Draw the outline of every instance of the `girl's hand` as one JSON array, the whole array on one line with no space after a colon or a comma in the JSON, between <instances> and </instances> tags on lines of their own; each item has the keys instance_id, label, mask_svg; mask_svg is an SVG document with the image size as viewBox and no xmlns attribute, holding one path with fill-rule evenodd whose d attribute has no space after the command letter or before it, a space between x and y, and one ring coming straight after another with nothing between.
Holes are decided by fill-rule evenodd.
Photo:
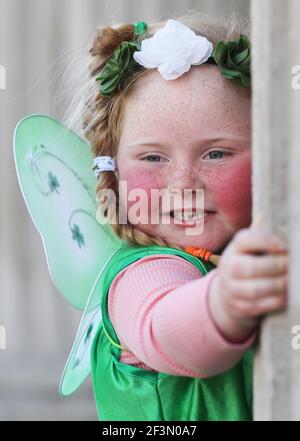
<instances>
[{"instance_id":1,"label":"girl's hand","mask_svg":"<svg viewBox=\"0 0 300 441\"><path fill-rule=\"evenodd\" d=\"M218 268L219 273L212 282L209 300L211 313L221 331L230 339L236 341L244 340L258 324L262 315L280 310L286 307L287 301L288 273L288 255L286 243L276 235L267 233L256 224L244 229L237 232L221 256Z\"/></svg>"}]
</instances>

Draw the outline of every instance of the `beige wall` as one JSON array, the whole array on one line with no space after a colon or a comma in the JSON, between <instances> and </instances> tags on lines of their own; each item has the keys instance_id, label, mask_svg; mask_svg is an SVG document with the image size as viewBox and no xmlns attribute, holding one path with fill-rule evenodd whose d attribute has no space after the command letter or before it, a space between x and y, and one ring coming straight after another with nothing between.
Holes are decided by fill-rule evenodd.
<instances>
[{"instance_id":1,"label":"beige wall","mask_svg":"<svg viewBox=\"0 0 300 441\"><path fill-rule=\"evenodd\" d=\"M299 221L300 217L299 206L299 179L300 99L299 74L297 79L295 73L299 72L300 56L299 20L300 12L300 2L296 0L285 2L278 0L252 0L251 5L252 33L253 102L252 138L254 196L253 214L264 213L263 225L267 230L276 233L287 241L290 260L289 271L289 300L286 310L266 317L262 325L255 361L254 390L254 419L259 420L295 420L300 421L300 353L295 342L300 330L291 331L300 324L299 268Z\"/></svg>"},{"instance_id":2,"label":"beige wall","mask_svg":"<svg viewBox=\"0 0 300 441\"><path fill-rule=\"evenodd\" d=\"M6 90L0 90L0 140L1 144L0 179L0 324L6 327L6 350L0 350L0 419L18 420L23 419L95 419L96 414L89 380L74 396L63 398L58 395L58 386L61 374L76 333L81 314L71 308L55 290L49 276L41 239L30 218L19 190L12 154L12 140L13 130L18 120L30 113L43 113L58 117L63 114L64 104L58 101L57 90L61 71L72 55L84 50L98 23L105 21L147 21L170 17L196 7L205 12L219 12L228 13L231 7L242 15L248 16L248 0L227 1L223 0L192 0L188 1L156 0L122 0L116 1L86 0L0 0L0 65L6 66Z\"/></svg>"}]
</instances>

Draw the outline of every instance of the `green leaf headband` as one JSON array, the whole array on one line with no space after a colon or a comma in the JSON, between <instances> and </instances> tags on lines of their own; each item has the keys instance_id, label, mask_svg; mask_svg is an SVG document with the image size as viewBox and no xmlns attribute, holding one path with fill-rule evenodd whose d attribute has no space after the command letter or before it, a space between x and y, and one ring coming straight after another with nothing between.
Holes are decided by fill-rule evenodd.
<instances>
[{"instance_id":1,"label":"green leaf headband","mask_svg":"<svg viewBox=\"0 0 300 441\"><path fill-rule=\"evenodd\" d=\"M220 66L221 75L243 86L251 87L250 54L250 41L245 35L241 34L238 40L226 41L220 40L213 49L212 43L204 37L196 35L192 30L177 21L170 19L163 28L155 32L154 37L144 38L147 32L147 24L143 22L134 22L134 33L135 37L133 41L123 41L108 61L100 74L96 79L99 83L99 92L105 96L111 96L118 86L122 87L125 79L142 66L146 68L156 68L166 80L177 78L190 69L191 65L199 65L206 62Z\"/></svg>"},{"instance_id":2,"label":"green leaf headband","mask_svg":"<svg viewBox=\"0 0 300 441\"><path fill-rule=\"evenodd\" d=\"M238 83L249 88L251 86L250 55L250 41L245 35L241 34L239 39L226 42L221 40L217 43L213 53L213 58L217 65L219 65L221 69L221 74L226 78L235 80Z\"/></svg>"},{"instance_id":3,"label":"green leaf headband","mask_svg":"<svg viewBox=\"0 0 300 441\"><path fill-rule=\"evenodd\" d=\"M105 96L110 96L118 86L122 84L124 79L132 73L139 69L139 65L134 61L133 56L134 52L141 49L141 41L147 30L147 24L143 22L136 22L134 25L134 34L136 38L134 41L126 42L128 41L123 41L120 46L116 49L99 76L95 79L99 82L99 89L101 94Z\"/></svg>"}]
</instances>

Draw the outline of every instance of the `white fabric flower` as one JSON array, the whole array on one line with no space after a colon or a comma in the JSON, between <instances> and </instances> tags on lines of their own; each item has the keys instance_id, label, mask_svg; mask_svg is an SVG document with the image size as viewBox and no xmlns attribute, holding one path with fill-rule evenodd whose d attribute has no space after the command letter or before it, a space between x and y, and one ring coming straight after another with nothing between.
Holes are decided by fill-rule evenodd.
<instances>
[{"instance_id":1,"label":"white fabric flower","mask_svg":"<svg viewBox=\"0 0 300 441\"><path fill-rule=\"evenodd\" d=\"M133 57L137 63L147 68L157 68L165 80L172 80L177 78L189 70L192 65L199 65L206 62L213 52L213 46L211 42L204 37L196 35L193 31L184 25L170 18L163 28L156 31L153 37L148 38L142 41L141 46L141 50L134 52Z\"/></svg>"}]
</instances>

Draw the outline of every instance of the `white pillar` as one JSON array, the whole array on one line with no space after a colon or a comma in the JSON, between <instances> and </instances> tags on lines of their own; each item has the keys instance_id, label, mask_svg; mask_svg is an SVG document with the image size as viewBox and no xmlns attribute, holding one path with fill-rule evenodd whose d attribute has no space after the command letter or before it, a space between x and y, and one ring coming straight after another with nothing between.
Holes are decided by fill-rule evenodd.
<instances>
[{"instance_id":1,"label":"white pillar","mask_svg":"<svg viewBox=\"0 0 300 441\"><path fill-rule=\"evenodd\" d=\"M298 21L300 16L300 2L296 0L283 1L279 0L252 0L251 9L252 33L253 105L253 177L254 217L260 212L264 214L264 227L286 239L289 244L290 256L289 287L289 305L285 312L273 314L264 319L255 358L254 387L254 420L300 420L300 350L292 348L292 327L300 324L300 281L299 277L300 245L300 174L298 169L300 162L300 77L298 81L299 88L293 87L297 83L293 67L300 64L300 34Z\"/></svg>"}]
</instances>

